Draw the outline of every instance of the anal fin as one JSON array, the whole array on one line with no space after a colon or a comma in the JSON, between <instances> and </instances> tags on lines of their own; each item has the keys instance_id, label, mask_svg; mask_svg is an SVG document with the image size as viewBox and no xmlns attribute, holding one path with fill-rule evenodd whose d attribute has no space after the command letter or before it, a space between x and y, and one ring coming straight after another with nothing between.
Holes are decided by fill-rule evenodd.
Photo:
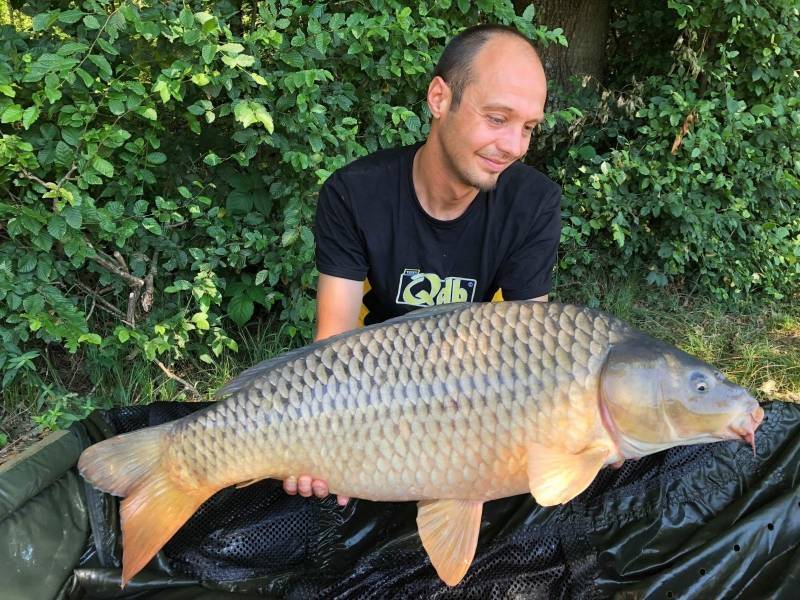
<instances>
[{"instance_id":1,"label":"anal fin","mask_svg":"<svg viewBox=\"0 0 800 600\"><path fill-rule=\"evenodd\" d=\"M472 562L476 550L482 512L483 501L474 500L445 499L441 500L419 501L418 506L417 524L422 542L439 577L449 586L454 586L462 580Z\"/></svg>"},{"instance_id":2,"label":"anal fin","mask_svg":"<svg viewBox=\"0 0 800 600\"><path fill-rule=\"evenodd\" d=\"M530 490L537 503L542 506L551 506L568 502L577 496L589 486L605 463L610 453L608 448L599 447L589 448L577 454L570 453L533 442L528 448L528 474Z\"/></svg>"}]
</instances>

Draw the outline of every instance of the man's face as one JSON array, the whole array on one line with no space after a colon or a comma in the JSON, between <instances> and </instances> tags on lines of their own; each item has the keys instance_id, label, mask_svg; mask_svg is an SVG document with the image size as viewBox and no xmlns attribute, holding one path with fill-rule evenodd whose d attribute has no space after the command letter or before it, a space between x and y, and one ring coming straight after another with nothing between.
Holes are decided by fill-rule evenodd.
<instances>
[{"instance_id":1,"label":"man's face","mask_svg":"<svg viewBox=\"0 0 800 600\"><path fill-rule=\"evenodd\" d=\"M533 129L543 118L546 95L546 80L541 64L531 48L523 41L512 37L499 35L485 43L473 60L471 80L464 91L460 104L456 109L446 108L439 117L439 130L442 153L449 171L462 183L486 191L493 189L501 172L523 156L527 151Z\"/></svg>"}]
</instances>

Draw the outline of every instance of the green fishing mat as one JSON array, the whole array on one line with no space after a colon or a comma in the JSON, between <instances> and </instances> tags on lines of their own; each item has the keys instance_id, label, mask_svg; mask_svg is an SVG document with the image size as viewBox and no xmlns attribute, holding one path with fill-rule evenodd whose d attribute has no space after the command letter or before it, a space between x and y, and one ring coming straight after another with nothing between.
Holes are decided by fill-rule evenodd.
<instances>
[{"instance_id":1,"label":"green fishing mat","mask_svg":"<svg viewBox=\"0 0 800 600\"><path fill-rule=\"evenodd\" d=\"M563 507L541 508L527 494L486 503L475 560L462 583L450 589L437 578L416 532L416 503L379 503L357 500L342 508L331 498L320 500L285 495L279 482L265 481L244 488L223 490L207 501L148 566L124 590L120 588L120 542L117 499L90 488L73 468L83 447L110 436L182 417L206 404L162 403L97 412L66 432L52 435L0 469L0 599L45 599L142 598L167 600L226 598L580 598L800 598L800 406L775 402L765 405L766 419L757 433L756 457L748 445L735 441L677 448L626 464L618 470L604 469L587 491Z\"/></svg>"}]
</instances>

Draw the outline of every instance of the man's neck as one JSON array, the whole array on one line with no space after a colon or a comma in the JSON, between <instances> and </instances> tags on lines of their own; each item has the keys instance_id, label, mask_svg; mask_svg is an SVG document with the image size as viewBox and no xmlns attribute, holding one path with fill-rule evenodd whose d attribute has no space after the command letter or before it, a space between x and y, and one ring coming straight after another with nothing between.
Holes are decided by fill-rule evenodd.
<instances>
[{"instance_id":1,"label":"man's neck","mask_svg":"<svg viewBox=\"0 0 800 600\"><path fill-rule=\"evenodd\" d=\"M479 190L456 179L447 164L438 147L429 141L419 148L414 158L412 170L413 185L422 209L432 217L439 220L454 220L464 213L476 196Z\"/></svg>"}]
</instances>

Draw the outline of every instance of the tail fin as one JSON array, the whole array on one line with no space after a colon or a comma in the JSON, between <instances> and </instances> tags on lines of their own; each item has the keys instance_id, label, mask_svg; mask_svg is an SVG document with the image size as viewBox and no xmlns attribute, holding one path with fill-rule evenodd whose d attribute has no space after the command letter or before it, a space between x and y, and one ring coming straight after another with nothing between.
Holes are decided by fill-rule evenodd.
<instances>
[{"instance_id":1,"label":"tail fin","mask_svg":"<svg viewBox=\"0 0 800 600\"><path fill-rule=\"evenodd\" d=\"M123 586L139 572L189 518L218 489L206 487L187 487L172 479L164 460L170 423L110 438L86 449L79 459L78 466L81 475L97 488L114 495L126 497L121 503L120 515L123 538Z\"/></svg>"}]
</instances>

